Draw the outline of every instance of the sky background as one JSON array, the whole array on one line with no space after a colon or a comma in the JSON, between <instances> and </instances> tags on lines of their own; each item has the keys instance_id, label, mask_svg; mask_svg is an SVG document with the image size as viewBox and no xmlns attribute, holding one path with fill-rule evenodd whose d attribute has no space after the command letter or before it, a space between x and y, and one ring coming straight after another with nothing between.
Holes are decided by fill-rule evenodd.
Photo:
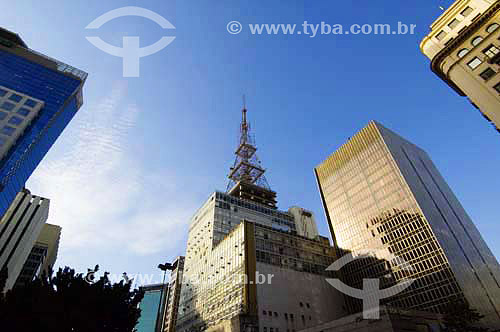
<instances>
[{"instance_id":1,"label":"sky background","mask_svg":"<svg viewBox=\"0 0 500 332\"><path fill-rule=\"evenodd\" d=\"M321 234L329 235L312 169L374 118L427 151L476 224L495 255L500 256L498 213L500 154L500 137L480 113L430 71L428 59L420 53L419 42L429 31L429 26L441 12L438 6L448 7L452 1L276 1L172 1L168 0L124 1L36 1L19 0L9 4L9 10L2 13L2 26L20 34L29 47L90 73L84 88L85 103L26 185L34 193L51 199L49 222L63 226L57 266L68 265L82 271L97 264L114 274L120 273L155 275L154 279L136 282L159 282L158 263L171 260L185 252L189 219L214 190L225 190L238 138L242 94L246 95L249 117L269 183L277 193L280 210L296 204L314 211ZM140 59L140 78L122 78L122 59L102 52L87 41L85 36L98 36L110 44L121 46L122 36L139 36L143 47L156 42L165 32L155 23L139 16L113 19L98 30L85 30L86 25L109 10L132 5L147 8L163 16L175 26L168 34L177 38L159 53ZM415 35L325 35L319 36L250 35L247 23L288 23L301 25L304 20L317 24L323 22L343 25L385 23L396 26L398 21L417 25ZM226 24L233 20L241 21L245 30L239 35L228 34Z\"/></svg>"}]
</instances>

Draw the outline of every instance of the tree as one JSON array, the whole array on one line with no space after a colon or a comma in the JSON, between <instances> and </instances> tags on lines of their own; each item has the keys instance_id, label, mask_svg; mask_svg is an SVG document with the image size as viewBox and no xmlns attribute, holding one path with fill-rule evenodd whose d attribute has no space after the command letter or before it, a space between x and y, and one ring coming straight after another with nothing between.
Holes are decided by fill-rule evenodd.
<instances>
[{"instance_id":1,"label":"tree","mask_svg":"<svg viewBox=\"0 0 500 332\"><path fill-rule=\"evenodd\" d=\"M83 332L134 332L140 313L138 306L143 296L143 292L136 290L131 290L132 280L112 284L106 273L96 281L91 278L98 269L97 265L94 270L90 270L85 276L68 267L58 270L54 277L51 273L21 287L16 287L4 294L0 293L0 331ZM6 274L5 270L0 276L0 287L4 287Z\"/></svg>"},{"instance_id":2,"label":"tree","mask_svg":"<svg viewBox=\"0 0 500 332\"><path fill-rule=\"evenodd\" d=\"M471 308L467 302L461 301L456 301L450 304L449 304L444 315L444 327L443 332L488 332L489 329L478 326L477 324L484 316L477 312L477 310Z\"/></svg>"}]
</instances>

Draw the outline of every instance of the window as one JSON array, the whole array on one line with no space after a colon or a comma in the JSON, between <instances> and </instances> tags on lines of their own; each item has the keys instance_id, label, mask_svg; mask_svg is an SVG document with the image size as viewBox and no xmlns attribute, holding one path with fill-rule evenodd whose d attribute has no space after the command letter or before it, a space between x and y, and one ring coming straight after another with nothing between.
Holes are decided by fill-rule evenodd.
<instances>
[{"instance_id":1,"label":"window","mask_svg":"<svg viewBox=\"0 0 500 332\"><path fill-rule=\"evenodd\" d=\"M288 314L286 313L284 313L285 320L288 320Z\"/></svg>"},{"instance_id":2,"label":"window","mask_svg":"<svg viewBox=\"0 0 500 332\"><path fill-rule=\"evenodd\" d=\"M263 331L266 332L267 332L267 327L263 327Z\"/></svg>"},{"instance_id":3,"label":"window","mask_svg":"<svg viewBox=\"0 0 500 332\"><path fill-rule=\"evenodd\" d=\"M467 17L469 15L473 12L473 8L469 7L466 7L461 13L461 14L463 17Z\"/></svg>"},{"instance_id":4,"label":"window","mask_svg":"<svg viewBox=\"0 0 500 332\"><path fill-rule=\"evenodd\" d=\"M20 108L16 113L21 115L23 116L27 116L30 112L30 110L25 108Z\"/></svg>"},{"instance_id":5,"label":"window","mask_svg":"<svg viewBox=\"0 0 500 332\"><path fill-rule=\"evenodd\" d=\"M469 51L469 49L465 48L461 50L457 53L457 55L460 59L461 58L465 56Z\"/></svg>"},{"instance_id":6,"label":"window","mask_svg":"<svg viewBox=\"0 0 500 332\"><path fill-rule=\"evenodd\" d=\"M11 100L17 103L18 101L19 103L22 99L22 96L16 94L12 94L9 98L9 100Z\"/></svg>"},{"instance_id":7,"label":"window","mask_svg":"<svg viewBox=\"0 0 500 332\"><path fill-rule=\"evenodd\" d=\"M263 310L263 315L266 315L267 314L265 310Z\"/></svg>"},{"instance_id":8,"label":"window","mask_svg":"<svg viewBox=\"0 0 500 332\"><path fill-rule=\"evenodd\" d=\"M487 47L487 48L483 50L483 53L487 55L490 58L492 58L499 53L500 53L500 51L497 47L492 44Z\"/></svg>"},{"instance_id":9,"label":"window","mask_svg":"<svg viewBox=\"0 0 500 332\"><path fill-rule=\"evenodd\" d=\"M9 126L5 126L1 129L1 133L6 135L10 136L15 132L15 128Z\"/></svg>"},{"instance_id":10,"label":"window","mask_svg":"<svg viewBox=\"0 0 500 332\"><path fill-rule=\"evenodd\" d=\"M473 46L477 46L478 44L482 42L483 38L484 37L478 36L474 38L473 38L471 42L471 43Z\"/></svg>"},{"instance_id":11,"label":"window","mask_svg":"<svg viewBox=\"0 0 500 332\"><path fill-rule=\"evenodd\" d=\"M35 107L37 104L37 102L31 99L27 99L25 103L23 104L29 107Z\"/></svg>"},{"instance_id":12,"label":"window","mask_svg":"<svg viewBox=\"0 0 500 332\"><path fill-rule=\"evenodd\" d=\"M7 93L7 91L3 89L0 88L0 97L2 97L6 95Z\"/></svg>"},{"instance_id":13,"label":"window","mask_svg":"<svg viewBox=\"0 0 500 332\"><path fill-rule=\"evenodd\" d=\"M457 19L453 19L448 25L449 28L453 29L461 22Z\"/></svg>"},{"instance_id":14,"label":"window","mask_svg":"<svg viewBox=\"0 0 500 332\"><path fill-rule=\"evenodd\" d=\"M308 303L306 303L306 307L309 308L310 308L310 304Z\"/></svg>"},{"instance_id":15,"label":"window","mask_svg":"<svg viewBox=\"0 0 500 332\"><path fill-rule=\"evenodd\" d=\"M3 103L0 107L1 108L5 110L10 111L15 108L15 104L11 103L6 101L6 102Z\"/></svg>"},{"instance_id":16,"label":"window","mask_svg":"<svg viewBox=\"0 0 500 332\"><path fill-rule=\"evenodd\" d=\"M500 82L493 87L498 93L500 93Z\"/></svg>"},{"instance_id":17,"label":"window","mask_svg":"<svg viewBox=\"0 0 500 332\"><path fill-rule=\"evenodd\" d=\"M489 33L491 33L498 29L498 28L500 25L496 23L494 23L487 27L486 31Z\"/></svg>"},{"instance_id":18,"label":"window","mask_svg":"<svg viewBox=\"0 0 500 332\"><path fill-rule=\"evenodd\" d=\"M14 116L10 118L8 122L9 124L16 125L16 126L22 123L23 121L23 119L19 117L15 116Z\"/></svg>"},{"instance_id":19,"label":"window","mask_svg":"<svg viewBox=\"0 0 500 332\"><path fill-rule=\"evenodd\" d=\"M474 70L475 69L480 65L481 65L482 61L477 57L473 57L475 58L469 62L468 65L470 68Z\"/></svg>"},{"instance_id":20,"label":"window","mask_svg":"<svg viewBox=\"0 0 500 332\"><path fill-rule=\"evenodd\" d=\"M276 312L274 312L275 317L278 317L278 313Z\"/></svg>"},{"instance_id":21,"label":"window","mask_svg":"<svg viewBox=\"0 0 500 332\"><path fill-rule=\"evenodd\" d=\"M4 120L7 116L7 113L0 111L0 120Z\"/></svg>"},{"instance_id":22,"label":"window","mask_svg":"<svg viewBox=\"0 0 500 332\"><path fill-rule=\"evenodd\" d=\"M436 39L440 41L440 40L444 39L447 34L445 31L442 31L436 35Z\"/></svg>"},{"instance_id":23,"label":"window","mask_svg":"<svg viewBox=\"0 0 500 332\"><path fill-rule=\"evenodd\" d=\"M303 307L303 303L301 302L299 303L300 307Z\"/></svg>"}]
</instances>

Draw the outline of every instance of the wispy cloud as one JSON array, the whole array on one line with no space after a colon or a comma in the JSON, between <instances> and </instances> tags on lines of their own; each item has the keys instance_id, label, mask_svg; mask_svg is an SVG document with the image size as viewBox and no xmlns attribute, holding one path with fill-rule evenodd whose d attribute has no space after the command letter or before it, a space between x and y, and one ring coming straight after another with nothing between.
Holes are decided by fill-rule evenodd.
<instances>
[{"instance_id":1,"label":"wispy cloud","mask_svg":"<svg viewBox=\"0 0 500 332\"><path fill-rule=\"evenodd\" d=\"M153 254L183 247L189 218L194 209L187 200L182 200L175 176L166 171L159 174L153 174L144 171L140 160L136 159L128 148L128 142L135 138L129 135L142 113L135 104L125 104L127 89L126 84L120 83L113 88L110 94L95 105L81 111L73 126L65 133L64 144L64 152L44 162L32 176L28 185L34 194L42 195L51 199L49 222L61 225L63 230L60 247L68 254L73 250L79 251L89 247L98 252L112 252L116 250L123 254L142 255Z\"/></svg>"}]
</instances>

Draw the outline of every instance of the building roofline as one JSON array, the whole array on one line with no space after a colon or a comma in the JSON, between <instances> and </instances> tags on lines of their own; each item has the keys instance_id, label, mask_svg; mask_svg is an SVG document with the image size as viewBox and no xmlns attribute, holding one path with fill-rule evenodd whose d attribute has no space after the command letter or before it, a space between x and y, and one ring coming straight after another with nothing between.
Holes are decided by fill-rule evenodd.
<instances>
[{"instance_id":1,"label":"building roofline","mask_svg":"<svg viewBox=\"0 0 500 332\"><path fill-rule=\"evenodd\" d=\"M430 66L432 71L446 83L452 88L461 96L467 96L455 83L448 79L445 73L441 70L440 65L445 58L461 44L462 44L464 40L468 38L483 26L484 22L496 14L500 9L500 1L498 1L494 4L478 18L459 35L454 39L447 45L435 56L432 58Z\"/></svg>"},{"instance_id":2,"label":"building roofline","mask_svg":"<svg viewBox=\"0 0 500 332\"><path fill-rule=\"evenodd\" d=\"M0 38L6 39L7 40L15 44L24 48L28 48L27 44L22 39L19 34L13 32L7 29L0 27Z\"/></svg>"}]
</instances>

